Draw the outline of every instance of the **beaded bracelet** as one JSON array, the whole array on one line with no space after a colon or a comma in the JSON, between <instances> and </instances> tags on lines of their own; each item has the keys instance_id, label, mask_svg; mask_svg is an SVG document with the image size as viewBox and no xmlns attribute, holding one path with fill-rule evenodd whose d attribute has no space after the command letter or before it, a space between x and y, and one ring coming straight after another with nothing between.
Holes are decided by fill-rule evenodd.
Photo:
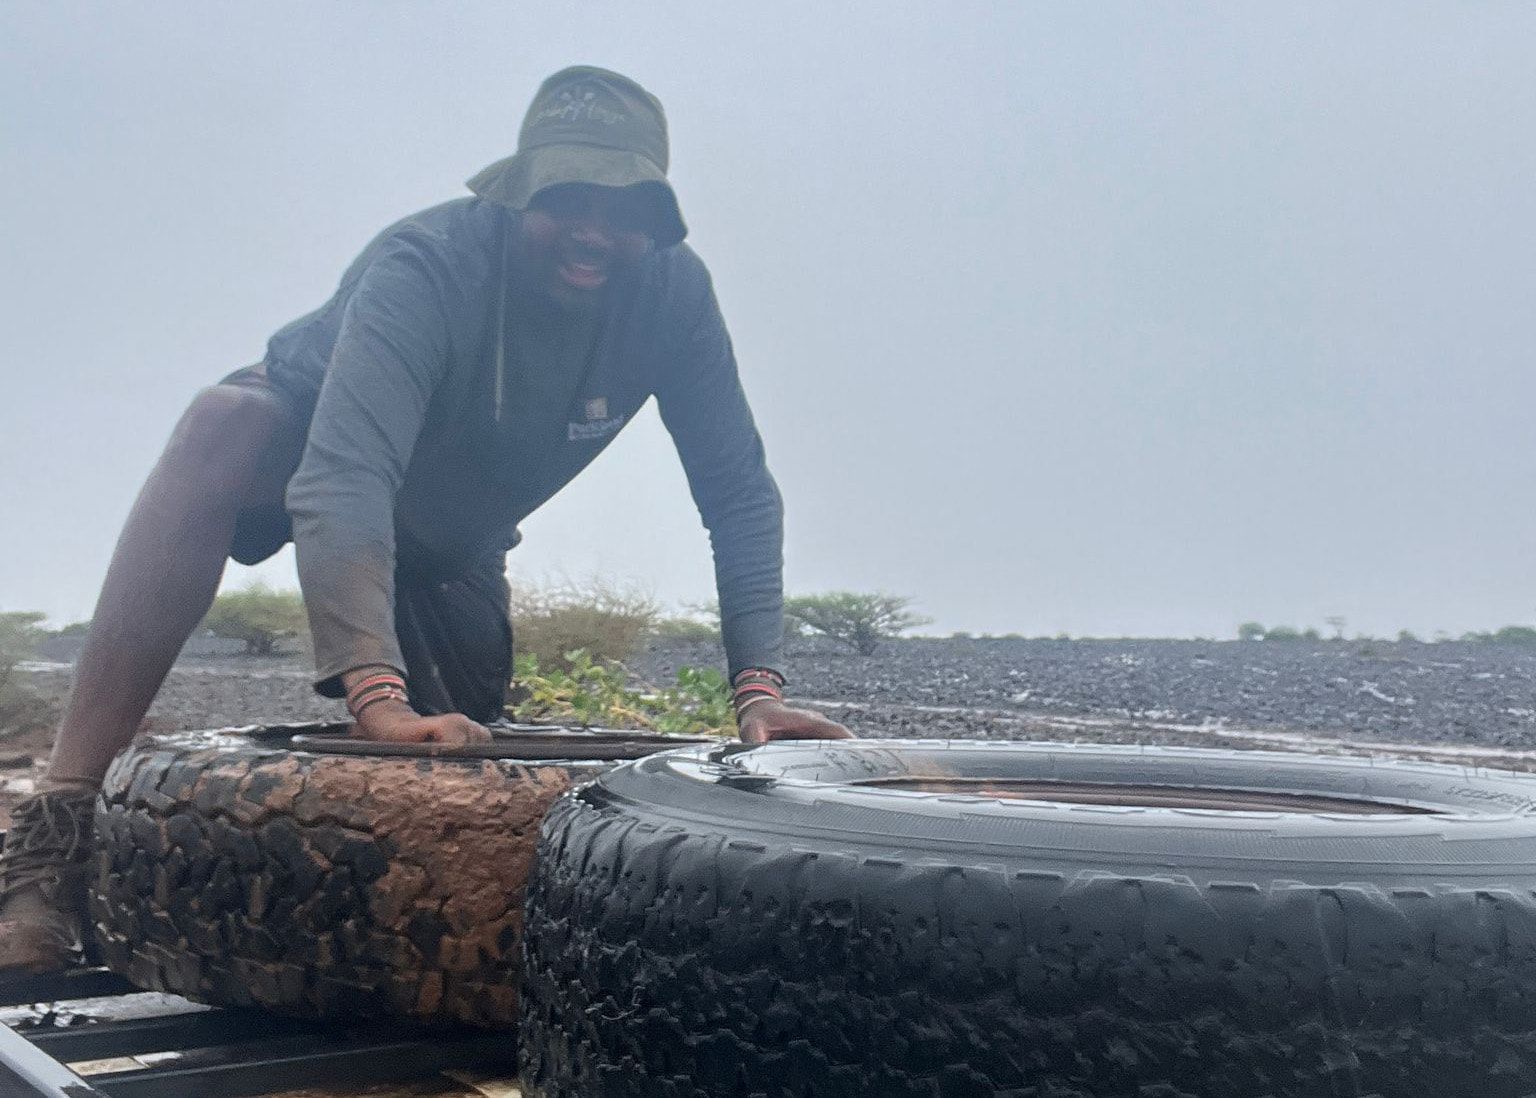
<instances>
[{"instance_id":1,"label":"beaded bracelet","mask_svg":"<svg viewBox=\"0 0 1536 1098\"><path fill-rule=\"evenodd\" d=\"M361 679L347 692L346 703L349 712L355 720L363 710L377 701L388 700L407 701L408 697L404 678L391 670L370 674Z\"/></svg>"},{"instance_id":2,"label":"beaded bracelet","mask_svg":"<svg viewBox=\"0 0 1536 1098\"><path fill-rule=\"evenodd\" d=\"M769 668L750 667L740 670L732 679L732 687L741 686L744 681L767 681L781 688L786 685L786 678L777 671Z\"/></svg>"},{"instance_id":3,"label":"beaded bracelet","mask_svg":"<svg viewBox=\"0 0 1536 1098\"><path fill-rule=\"evenodd\" d=\"M736 689L731 700L738 722L750 706L757 703L767 701L782 702L782 694L777 688L765 683L746 683Z\"/></svg>"},{"instance_id":4,"label":"beaded bracelet","mask_svg":"<svg viewBox=\"0 0 1536 1098\"><path fill-rule=\"evenodd\" d=\"M732 696L737 699L750 694L764 694L782 701L783 694L778 688L765 683L748 683L736 688Z\"/></svg>"},{"instance_id":5,"label":"beaded bracelet","mask_svg":"<svg viewBox=\"0 0 1536 1098\"><path fill-rule=\"evenodd\" d=\"M783 702L782 689L786 681L783 675L773 669L756 667L741 669L732 679L732 703L738 722L749 707L757 703L771 700L777 702Z\"/></svg>"},{"instance_id":6,"label":"beaded bracelet","mask_svg":"<svg viewBox=\"0 0 1536 1098\"><path fill-rule=\"evenodd\" d=\"M377 702L384 701L408 702L408 695L402 690L391 688L373 691L363 698L349 705L349 710L355 721L359 719L366 709Z\"/></svg>"},{"instance_id":7,"label":"beaded bracelet","mask_svg":"<svg viewBox=\"0 0 1536 1098\"><path fill-rule=\"evenodd\" d=\"M763 701L771 700L769 695L757 695L735 705L735 714L739 722L742 716L751 705Z\"/></svg>"},{"instance_id":8,"label":"beaded bracelet","mask_svg":"<svg viewBox=\"0 0 1536 1098\"><path fill-rule=\"evenodd\" d=\"M404 680L398 676L377 676L356 685L346 693L349 699L356 698L376 690L385 689L405 689Z\"/></svg>"}]
</instances>

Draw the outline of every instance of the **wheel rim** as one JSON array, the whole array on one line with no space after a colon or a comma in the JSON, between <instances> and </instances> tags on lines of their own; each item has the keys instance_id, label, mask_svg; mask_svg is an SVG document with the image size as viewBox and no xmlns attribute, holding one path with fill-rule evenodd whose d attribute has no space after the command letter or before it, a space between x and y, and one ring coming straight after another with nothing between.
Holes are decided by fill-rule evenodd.
<instances>
[{"instance_id":1,"label":"wheel rim","mask_svg":"<svg viewBox=\"0 0 1536 1098\"><path fill-rule=\"evenodd\" d=\"M946 777L942 778L873 778L849 784L887 789L1011 800L1039 801L1070 804L1222 811L1294 812L1369 815L1395 814L1410 815L1438 814L1435 809L1397 803L1289 792L1018 779Z\"/></svg>"},{"instance_id":2,"label":"wheel rim","mask_svg":"<svg viewBox=\"0 0 1536 1098\"><path fill-rule=\"evenodd\" d=\"M349 726L331 726L322 731L308 731L293 735L288 741L293 750L347 756L511 760L620 761L640 759L666 749L714 742L712 738L612 729L572 729L558 726L496 725L491 728L493 738L490 743L453 746L431 743L391 743L354 739L348 734Z\"/></svg>"}]
</instances>

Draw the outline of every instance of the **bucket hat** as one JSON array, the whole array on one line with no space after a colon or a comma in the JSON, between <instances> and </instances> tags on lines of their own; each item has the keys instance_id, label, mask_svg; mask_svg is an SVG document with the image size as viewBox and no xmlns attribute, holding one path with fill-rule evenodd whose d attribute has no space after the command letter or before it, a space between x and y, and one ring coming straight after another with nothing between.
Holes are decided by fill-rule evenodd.
<instances>
[{"instance_id":1,"label":"bucket hat","mask_svg":"<svg viewBox=\"0 0 1536 1098\"><path fill-rule=\"evenodd\" d=\"M522 123L516 153L485 168L468 181L468 188L483 199L522 211L542 188L565 183L584 183L617 187L641 185L654 192L657 215L654 241L662 248L680 243L687 231L666 173L669 157L666 119L660 102L632 80L614 72L590 66L575 66L557 72L542 83Z\"/></svg>"}]
</instances>

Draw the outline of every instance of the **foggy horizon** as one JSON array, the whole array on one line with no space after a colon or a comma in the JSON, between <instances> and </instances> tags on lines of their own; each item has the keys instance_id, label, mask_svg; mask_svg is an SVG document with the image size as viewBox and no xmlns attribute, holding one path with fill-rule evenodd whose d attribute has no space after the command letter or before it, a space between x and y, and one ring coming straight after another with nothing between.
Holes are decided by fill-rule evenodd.
<instances>
[{"instance_id":1,"label":"foggy horizon","mask_svg":"<svg viewBox=\"0 0 1536 1098\"><path fill-rule=\"evenodd\" d=\"M1536 622L1533 507L1536 313L1536 85L1529 70L1536 6L955 5L868 7L591 4L574 13L503 4L163 4L131 9L19 2L0 10L0 125L9 159L0 183L7 399L0 403L4 551L0 553L0 610L43 610L56 625L88 617L121 523L175 421L197 390L259 358L272 331L327 300L345 267L377 231L410 212L467 194L462 181L513 149L522 112L540 79L568 63L594 63L633 76L663 101L672 131L672 173L693 244L710 268L786 510L786 591L881 590L912 597L929 633L1231 637L1244 620L1388 636L1408 628L1423 638ZM604 575L646 588L673 607L714 597L709 549L670 443L651 406L587 472L529 521L509 562L514 578ZM254 570L230 565L225 584L295 587L291 549Z\"/></svg>"}]
</instances>

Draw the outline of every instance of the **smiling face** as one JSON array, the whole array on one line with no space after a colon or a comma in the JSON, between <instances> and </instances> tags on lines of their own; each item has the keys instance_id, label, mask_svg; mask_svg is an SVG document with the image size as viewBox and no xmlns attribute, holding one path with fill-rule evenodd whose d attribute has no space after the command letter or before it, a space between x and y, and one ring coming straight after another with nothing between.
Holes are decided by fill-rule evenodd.
<instances>
[{"instance_id":1,"label":"smiling face","mask_svg":"<svg viewBox=\"0 0 1536 1098\"><path fill-rule=\"evenodd\" d=\"M652 247L656 205L644 186L621 188L571 182L543 189L534 196L523 216L524 258L531 284L571 311L583 311L596 307L610 282L624 277Z\"/></svg>"}]
</instances>

